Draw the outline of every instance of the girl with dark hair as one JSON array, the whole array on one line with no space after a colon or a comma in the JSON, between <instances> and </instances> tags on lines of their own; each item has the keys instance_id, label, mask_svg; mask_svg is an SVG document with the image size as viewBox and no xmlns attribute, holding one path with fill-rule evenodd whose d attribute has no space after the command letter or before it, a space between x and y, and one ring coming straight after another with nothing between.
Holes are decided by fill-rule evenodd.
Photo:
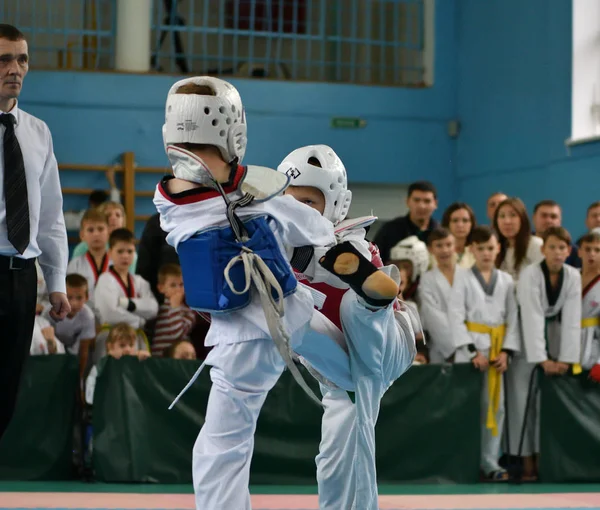
<instances>
[{"instance_id":1,"label":"girl with dark hair","mask_svg":"<svg viewBox=\"0 0 600 510\"><path fill-rule=\"evenodd\" d=\"M498 235L500 243L500 250L496 260L496 267L507 272L512 275L516 286L522 271L529 265L540 263L544 258L541 250L543 243L542 239L532 234L530 222L524 203L519 198L506 198L496 209L493 225ZM532 481L534 473L533 454L536 450L535 443L538 439L532 437L534 432L530 426L524 426L531 375L535 365L527 362L522 337L520 351L513 353L511 364L507 372L506 389L507 396L509 443L508 453L513 456L519 455L523 457L523 481ZM521 448L518 447L524 431L524 440Z\"/></svg>"},{"instance_id":2,"label":"girl with dark hair","mask_svg":"<svg viewBox=\"0 0 600 510\"><path fill-rule=\"evenodd\" d=\"M455 202L448 207L444 213L442 220L442 226L448 229L454 237L455 243L455 250L457 257L457 263L460 267L469 268L473 266L475 260L469 248L471 240L470 235L471 231L477 224L475 215L472 209L468 204L460 202Z\"/></svg>"},{"instance_id":3,"label":"girl with dark hair","mask_svg":"<svg viewBox=\"0 0 600 510\"><path fill-rule=\"evenodd\" d=\"M520 273L527 265L540 262L543 258L541 248L543 243L542 239L531 234L531 226L524 203L518 198L507 198L498 206L494 219L494 229L498 235L500 243L500 252L496 260L496 267L511 274L516 284Z\"/></svg>"}]
</instances>

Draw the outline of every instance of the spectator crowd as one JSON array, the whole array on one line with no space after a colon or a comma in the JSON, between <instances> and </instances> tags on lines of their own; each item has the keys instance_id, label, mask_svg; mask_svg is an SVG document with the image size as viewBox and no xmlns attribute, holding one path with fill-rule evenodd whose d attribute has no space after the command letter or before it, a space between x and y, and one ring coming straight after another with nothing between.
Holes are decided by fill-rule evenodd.
<instances>
[{"instance_id":1,"label":"spectator crowd","mask_svg":"<svg viewBox=\"0 0 600 510\"><path fill-rule=\"evenodd\" d=\"M470 363L485 374L482 395L482 432L481 469L484 479L501 482L509 478L500 454L523 464L523 480L536 480L539 448L537 435L539 403L531 397L536 368L553 377L590 369L590 377L600 380L598 336L600 311L600 201L590 205L576 241L561 225L562 212L559 203L545 199L534 206L531 222L523 201L498 192L488 197L486 224L479 224L470 205L458 201L443 211L441 224L433 218L438 203L436 189L431 183L423 181L410 184L407 200L408 213L383 225L373 237L385 263L397 264L402 278L400 299L420 313L424 333L418 335L418 354L414 364ZM79 358L82 404L92 408L98 364L103 357L136 356L142 363L146 358L203 359L209 351L202 345L210 322L187 307L183 279L176 252L166 242L157 214L149 218L139 243L125 226L125 211L118 199L120 193L93 192L88 209L78 216L80 243L72 252L66 284L71 311L65 320L56 323L51 317L43 276L38 267L38 303L31 355L73 354ZM510 431L510 444L501 445L504 427ZM505 425L505 405L510 419Z\"/></svg>"}]
</instances>

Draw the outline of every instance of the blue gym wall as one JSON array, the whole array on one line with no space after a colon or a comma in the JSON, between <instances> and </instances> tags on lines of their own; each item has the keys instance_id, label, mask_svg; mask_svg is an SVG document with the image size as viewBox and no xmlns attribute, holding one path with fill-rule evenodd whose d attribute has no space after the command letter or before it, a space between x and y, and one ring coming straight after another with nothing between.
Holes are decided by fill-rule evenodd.
<instances>
[{"instance_id":1,"label":"blue gym wall","mask_svg":"<svg viewBox=\"0 0 600 510\"><path fill-rule=\"evenodd\" d=\"M454 116L456 95L455 83L456 39L454 22L455 0L438 1L436 16L436 44L435 87L428 89L406 89L387 87L367 87L318 83L265 82L257 80L231 80L239 89L246 105L249 128L249 145L245 162L274 166L290 151L304 144L324 143L332 146L346 163L352 182L405 183L418 179L431 179L440 189L440 207L448 205L455 197L454 142L447 135L447 122ZM162 75L147 76L130 74L74 72L50 72L33 70L27 78L21 100L22 107L46 121L52 130L57 158L60 162L71 163L106 164L115 161L123 151L134 151L139 165L158 166L166 164L161 135L164 102L167 91L177 77ZM107 187L101 174L67 172L63 176L63 187ZM329 120L334 116L360 117L367 120L367 128L354 130L332 129ZM139 215L153 212L150 199L138 199L136 206ZM148 175L137 182L138 189L153 189L157 176ZM66 206L86 207L84 199L66 198Z\"/></svg>"},{"instance_id":2,"label":"blue gym wall","mask_svg":"<svg viewBox=\"0 0 600 510\"><path fill-rule=\"evenodd\" d=\"M570 137L571 116L571 0L461 0L457 3L457 111L462 127L457 143L457 175L458 197L475 206L478 218L485 219L485 201L489 193L498 190L522 198L530 210L537 201L548 198L557 200L563 207L564 225L575 235L581 235L585 229L584 221L587 204L600 199L597 186L599 156L595 146L578 147L568 152L564 141Z\"/></svg>"},{"instance_id":3,"label":"blue gym wall","mask_svg":"<svg viewBox=\"0 0 600 510\"><path fill-rule=\"evenodd\" d=\"M313 83L265 82L258 80L233 80L246 102L250 140L246 162L275 166L287 152L303 144L330 143L347 163L352 182L407 183L416 179L430 179L439 187L441 209L458 198L473 204L480 219L485 221L485 198L495 189L523 198L530 210L536 201L551 197L563 204L565 225L577 236L584 228L585 207L599 198L594 186L579 183L596 181L600 152L592 145L568 151L563 141L570 136L571 1L567 0L459 0L437 0L436 9L435 85L429 89L406 89ZM138 75L32 71L26 81L21 105L47 122L52 130L59 162L108 164L125 151L134 151L139 165L161 166L166 163L160 134L165 93L177 77L161 75L146 76ZM104 177L97 173L64 173L62 185L74 187L105 187ZM356 116L367 120L367 128L354 130L331 129L329 120L334 116ZM447 121L458 118L462 128L457 141L447 137ZM144 215L153 211L150 199L138 199L137 212ZM138 180L138 189L153 189L156 177L149 175ZM66 198L67 205L85 206L85 199Z\"/></svg>"}]
</instances>

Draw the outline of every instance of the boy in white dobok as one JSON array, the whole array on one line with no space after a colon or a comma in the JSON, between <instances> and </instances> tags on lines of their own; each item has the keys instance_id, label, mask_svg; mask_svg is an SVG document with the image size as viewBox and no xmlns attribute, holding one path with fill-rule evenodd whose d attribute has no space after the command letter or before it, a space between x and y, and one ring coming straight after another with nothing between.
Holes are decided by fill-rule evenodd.
<instances>
[{"instance_id":1,"label":"boy in white dobok","mask_svg":"<svg viewBox=\"0 0 600 510\"><path fill-rule=\"evenodd\" d=\"M582 368L590 371L589 377L596 382L600 382L600 232L592 232L582 237L579 242L579 257L583 263L581 272L582 282L582 320L581 325L582 329L581 362Z\"/></svg>"},{"instance_id":2,"label":"boy in white dobok","mask_svg":"<svg viewBox=\"0 0 600 510\"><path fill-rule=\"evenodd\" d=\"M508 355L519 349L518 323L518 313L512 277L507 273L495 268L495 260L500 248L496 235L488 226L477 226L471 232L471 250L476 262L453 287L450 297L448 312L449 324L456 346L455 362L472 362L475 367L485 373L482 398L481 469L489 481L508 481L508 473L498 465L505 415L503 379L502 375L508 368Z\"/></svg>"},{"instance_id":3,"label":"boy in white dobok","mask_svg":"<svg viewBox=\"0 0 600 510\"><path fill-rule=\"evenodd\" d=\"M175 176L164 178L157 187L154 202L160 215L161 227L168 233L167 242L177 249L183 274L187 303L193 310L211 312L211 324L205 343L213 348L207 357L212 383L204 424L193 449L193 478L196 506L200 510L250 510L249 473L254 444L254 434L259 413L269 391L275 384L286 366L297 371L291 359L290 348L300 341L313 315L314 302L310 290L298 284L284 255L286 247L335 245L333 226L315 211L287 196L279 196L290 180L271 169L240 165L246 149L246 120L240 96L230 83L211 77L196 77L179 81L169 90L163 134L166 150ZM253 281L246 279L244 269L249 269Z\"/></svg>"},{"instance_id":4,"label":"boy in white dobok","mask_svg":"<svg viewBox=\"0 0 600 510\"><path fill-rule=\"evenodd\" d=\"M449 321L448 310L451 299L451 292L467 271L456 263L454 238L449 230L443 227L437 227L428 236L427 243L429 251L436 261L436 266L421 276L418 291L418 297L420 304L419 310L423 321L423 326L428 334L429 362L433 364L439 364L452 361L456 348Z\"/></svg>"},{"instance_id":5,"label":"boy in white dobok","mask_svg":"<svg viewBox=\"0 0 600 510\"><path fill-rule=\"evenodd\" d=\"M408 312L400 310L396 298L398 288L396 282L384 299L370 299L359 287L365 275L375 274L382 265L377 248L366 240L364 226L375 221L374 217L345 220L351 201L351 193L347 188L347 176L343 163L329 146L315 145L298 149L289 154L277 169L293 179L285 193L318 211L335 226L338 246L332 250L325 246L312 249L312 256L294 257L292 263L300 280L326 296L311 325L326 322L347 349L349 375L341 380L351 380L348 388L321 380L324 409L320 450L316 460L319 491L319 509L324 510L377 510L378 502L375 456L375 427L382 397L391 384L409 368L415 356L415 329ZM351 275L330 262L337 249L347 258L348 268L353 265L359 269ZM295 351L302 355L311 338L312 329ZM320 372L326 379L335 380L340 376L326 369ZM381 269L395 277L399 274L394 265ZM321 356L328 356L322 346Z\"/></svg>"},{"instance_id":6,"label":"boy in white dobok","mask_svg":"<svg viewBox=\"0 0 600 510\"><path fill-rule=\"evenodd\" d=\"M544 259L541 263L528 266L522 271L517 287L517 298L520 308L524 346L527 362L541 367L547 376L556 376L565 374L570 370L580 373L581 331L582 306L581 295L581 276L578 270L564 263L571 252L571 237L564 227L550 227L544 233L542 251ZM524 467L523 480L537 479L537 455L539 451L539 403L534 373L530 377L529 391L531 394L527 420L523 425L525 432L523 446Z\"/></svg>"}]
</instances>

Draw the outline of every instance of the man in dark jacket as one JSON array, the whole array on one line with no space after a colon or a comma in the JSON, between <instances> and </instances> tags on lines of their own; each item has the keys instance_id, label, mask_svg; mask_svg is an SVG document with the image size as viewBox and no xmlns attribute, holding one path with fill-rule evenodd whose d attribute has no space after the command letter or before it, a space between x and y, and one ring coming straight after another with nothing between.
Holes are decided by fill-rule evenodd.
<instances>
[{"instance_id":1,"label":"man in dark jacket","mask_svg":"<svg viewBox=\"0 0 600 510\"><path fill-rule=\"evenodd\" d=\"M406 216L396 218L383 225L377 233L373 242L378 246L384 263L389 263L390 249L399 242L408 237L414 235L426 243L430 232L438 226L438 222L431 217L438 205L436 189L432 183L425 181L419 181L411 184L408 189L407 205L409 212Z\"/></svg>"}]
</instances>

